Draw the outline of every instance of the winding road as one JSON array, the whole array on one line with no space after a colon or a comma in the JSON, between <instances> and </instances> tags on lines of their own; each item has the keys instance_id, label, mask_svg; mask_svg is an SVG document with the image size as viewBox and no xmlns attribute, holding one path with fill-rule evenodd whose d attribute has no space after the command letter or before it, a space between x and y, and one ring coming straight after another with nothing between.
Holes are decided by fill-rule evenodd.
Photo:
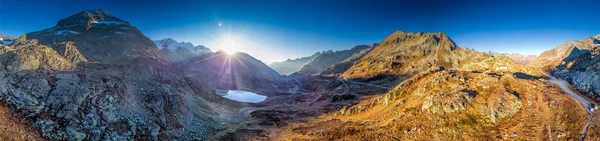
<instances>
[{"instance_id":1,"label":"winding road","mask_svg":"<svg viewBox=\"0 0 600 141\"><path fill-rule=\"evenodd\" d=\"M583 106L586 111L590 116L590 119L586 126L585 126L581 135L581 141L585 140L585 137L588 130L595 116L594 111L595 106L590 102L581 96L571 90L569 87L570 84L566 81L561 79L556 78L540 70L543 74L550 78L549 82L559 85L560 88L567 93L579 103Z\"/></svg>"}]
</instances>

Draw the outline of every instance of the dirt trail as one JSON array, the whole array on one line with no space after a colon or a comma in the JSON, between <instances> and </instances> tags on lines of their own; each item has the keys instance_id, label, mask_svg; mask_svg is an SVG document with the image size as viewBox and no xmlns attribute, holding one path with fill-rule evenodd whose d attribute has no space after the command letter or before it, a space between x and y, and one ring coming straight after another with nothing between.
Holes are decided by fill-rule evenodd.
<instances>
[{"instance_id":1,"label":"dirt trail","mask_svg":"<svg viewBox=\"0 0 600 141\"><path fill-rule=\"evenodd\" d=\"M589 121L584 128L582 133L581 136L581 141L585 140L586 134L589 128L592 123L595 116L594 112L594 108L593 104L586 99L574 92L569 88L570 84L566 81L561 79L556 78L540 70L543 74L549 77L550 77L550 82L559 85L560 88L567 93L579 103L581 104L586 111L590 116L590 120Z\"/></svg>"}]
</instances>

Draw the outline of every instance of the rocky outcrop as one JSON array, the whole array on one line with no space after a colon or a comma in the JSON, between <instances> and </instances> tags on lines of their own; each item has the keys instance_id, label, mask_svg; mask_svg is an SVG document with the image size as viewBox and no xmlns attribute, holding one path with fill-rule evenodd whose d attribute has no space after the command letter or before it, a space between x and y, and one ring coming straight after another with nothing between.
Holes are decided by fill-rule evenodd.
<instances>
[{"instance_id":1,"label":"rocky outcrop","mask_svg":"<svg viewBox=\"0 0 600 141\"><path fill-rule=\"evenodd\" d=\"M76 64L80 62L86 62L88 61L80 52L74 44L76 44L73 42L62 42L51 47L55 50L61 55L68 60Z\"/></svg>"},{"instance_id":2,"label":"rocky outcrop","mask_svg":"<svg viewBox=\"0 0 600 141\"><path fill-rule=\"evenodd\" d=\"M319 75L329 67L336 64L340 63L344 63L343 61L347 60L352 60L352 58L356 58L358 56L362 56L365 52L369 52L370 50L376 46L376 44L371 44L373 45L362 45L356 46L349 50L334 51L330 51L324 52L322 54L306 65L299 71L297 72L298 74L311 75ZM327 72L331 72L333 71L329 71Z\"/></svg>"},{"instance_id":3,"label":"rocky outcrop","mask_svg":"<svg viewBox=\"0 0 600 141\"><path fill-rule=\"evenodd\" d=\"M66 59L51 48L37 43L37 40L27 40L27 36L23 35L16 40L14 44L8 47L1 47L0 52L0 70L4 70L9 72L20 71L28 71L40 69L46 69L58 71L69 71L75 68L75 64L72 62Z\"/></svg>"},{"instance_id":4,"label":"rocky outcrop","mask_svg":"<svg viewBox=\"0 0 600 141\"><path fill-rule=\"evenodd\" d=\"M153 42L139 31L136 27L132 26L127 22L116 17L101 9L84 11L60 20L56 26L39 31L26 34L28 39L37 39L41 45L52 46L66 42L70 42L71 46L76 48L88 61L98 62L105 64L114 63L118 63L118 60L138 58L150 58L164 62L168 62L166 58L162 57Z\"/></svg>"},{"instance_id":5,"label":"rocky outcrop","mask_svg":"<svg viewBox=\"0 0 600 141\"><path fill-rule=\"evenodd\" d=\"M304 66L306 65L322 54L321 52L318 52L310 56L293 59L294 60L290 59L280 62L274 62L269 65L272 69L283 75L290 75L300 70Z\"/></svg>"},{"instance_id":6,"label":"rocky outcrop","mask_svg":"<svg viewBox=\"0 0 600 141\"><path fill-rule=\"evenodd\" d=\"M553 72L553 76L557 76L555 77L561 78L567 81L571 84L578 90L585 93L587 96L595 100L596 101L600 101L600 82L597 80L600 80L600 72L588 71L580 71L560 70L562 71L557 71Z\"/></svg>"}]
</instances>

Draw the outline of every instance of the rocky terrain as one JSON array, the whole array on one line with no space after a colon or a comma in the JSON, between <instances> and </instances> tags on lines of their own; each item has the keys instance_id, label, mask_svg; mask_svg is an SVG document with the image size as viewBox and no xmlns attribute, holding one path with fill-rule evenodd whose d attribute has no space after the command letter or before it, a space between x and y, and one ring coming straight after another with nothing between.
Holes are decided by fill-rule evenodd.
<instances>
[{"instance_id":1,"label":"rocky terrain","mask_svg":"<svg viewBox=\"0 0 600 141\"><path fill-rule=\"evenodd\" d=\"M23 129L11 129L11 131L21 132L29 126L33 126L37 129L32 139L40 137L51 140L173 140L203 140L215 132L224 128L222 123L228 123L234 118L224 118L220 116L235 114L233 111L236 103L217 96L209 81L201 77L188 76L159 54L157 47L134 27L102 10L88 10L62 20L55 27L21 36L12 45L0 47L0 100L8 107L15 110L13 116L23 118ZM226 105L222 103L235 103Z\"/></svg>"},{"instance_id":2,"label":"rocky terrain","mask_svg":"<svg viewBox=\"0 0 600 141\"><path fill-rule=\"evenodd\" d=\"M296 73L303 74L314 75L318 75L329 67L336 64L341 63L345 60L353 56L354 55L358 54L357 56L363 56L359 54L364 54L365 52L369 52L376 44L371 44L373 45L360 45L356 46L349 50L335 51L336 52L330 51L324 52L319 56L309 63L307 64L299 71Z\"/></svg>"},{"instance_id":3,"label":"rocky terrain","mask_svg":"<svg viewBox=\"0 0 600 141\"><path fill-rule=\"evenodd\" d=\"M283 75L290 75L300 70L304 66L306 65L322 54L321 52L318 52L310 56L293 59L294 60L290 59L280 62L274 62L270 64L269 63L269 67L276 71L280 74Z\"/></svg>"},{"instance_id":4,"label":"rocky terrain","mask_svg":"<svg viewBox=\"0 0 600 141\"><path fill-rule=\"evenodd\" d=\"M574 41L569 41L553 49L543 52L540 57L530 64L547 70L553 70L552 75L566 80L571 83L574 87L583 92L596 101L600 101L600 78L600 59L597 57L600 53L600 35L592 36L584 40Z\"/></svg>"},{"instance_id":5,"label":"rocky terrain","mask_svg":"<svg viewBox=\"0 0 600 141\"><path fill-rule=\"evenodd\" d=\"M566 79L581 91L597 95L598 50L599 36L580 41L572 41L546 52L527 66L514 62L510 55L493 55L459 47L444 33L419 32L415 33L395 32L377 44L360 45L348 50L323 52L310 57L287 61L276 65L282 66L307 62L299 71L288 76L282 75L251 55L241 52L230 54L219 51L213 53L205 48L171 39L151 41L135 27L101 9L84 11L60 20L56 26L21 36L11 44L0 46L0 126L0 140L433 140L575 140L580 138L581 130L589 122L588 140L600 140L600 123L598 118L591 119L585 108L549 80L539 69L554 70L553 75ZM227 99L216 93L228 90L244 90L267 96L266 100L258 103L245 103Z\"/></svg>"},{"instance_id":6,"label":"rocky terrain","mask_svg":"<svg viewBox=\"0 0 600 141\"><path fill-rule=\"evenodd\" d=\"M535 76L519 73L505 73L501 74L455 70L438 70L434 69L417 75L405 81L384 95L362 98L358 104L345 106L330 114L326 114L317 118L291 124L284 127L276 132L271 140L287 139L292 140L427 140L431 139L442 140L547 140L551 139L568 140L576 140L589 117L583 108L566 94L562 93L558 86L554 86L539 76ZM588 139L594 140L600 138L599 127L597 120L588 133Z\"/></svg>"},{"instance_id":7,"label":"rocky terrain","mask_svg":"<svg viewBox=\"0 0 600 141\"><path fill-rule=\"evenodd\" d=\"M192 43L186 42L177 42L176 40L169 38L164 38L166 39L157 40L153 41L156 46L157 46L159 50L162 55L168 58L173 62L179 62L195 58L197 57L208 56L214 55L214 52L213 52L208 48L201 45L195 46L194 47Z\"/></svg>"},{"instance_id":8,"label":"rocky terrain","mask_svg":"<svg viewBox=\"0 0 600 141\"><path fill-rule=\"evenodd\" d=\"M488 55L493 56L506 56L510 58L516 62L517 63L525 65L529 64L529 62L530 62L537 58L537 55L524 55L516 53L502 53L490 51L489 50Z\"/></svg>"},{"instance_id":9,"label":"rocky terrain","mask_svg":"<svg viewBox=\"0 0 600 141\"><path fill-rule=\"evenodd\" d=\"M395 32L344 72L346 79L333 76L309 75L302 77L295 75L304 84L302 88L313 90L311 96L291 105L262 107L250 113L251 121L246 122L244 127L237 127L216 139L249 140L428 140L432 139L441 140L546 140L575 140L580 138L581 131L590 118L584 107L547 79L537 68L525 66L517 63L507 56L492 57L484 53L458 47L443 33L411 33ZM592 140L600 138L600 123L594 118L586 138ZM405 78L387 77L389 75L405 76ZM367 71L359 74L351 73L358 70ZM359 64L365 61L373 65Z\"/></svg>"}]
</instances>

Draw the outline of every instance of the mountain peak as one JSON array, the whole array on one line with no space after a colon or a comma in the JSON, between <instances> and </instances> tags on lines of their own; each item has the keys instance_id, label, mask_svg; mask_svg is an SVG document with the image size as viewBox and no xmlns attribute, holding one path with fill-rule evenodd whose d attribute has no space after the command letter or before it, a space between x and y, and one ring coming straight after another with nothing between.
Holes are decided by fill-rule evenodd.
<instances>
[{"instance_id":1,"label":"mountain peak","mask_svg":"<svg viewBox=\"0 0 600 141\"><path fill-rule=\"evenodd\" d=\"M58 22L56 26L64 27L77 26L83 26L87 29L91 28L93 24L119 25L129 25L129 23L114 16L103 9L94 9L90 10L86 10L70 16L64 19L62 19Z\"/></svg>"}]
</instances>

